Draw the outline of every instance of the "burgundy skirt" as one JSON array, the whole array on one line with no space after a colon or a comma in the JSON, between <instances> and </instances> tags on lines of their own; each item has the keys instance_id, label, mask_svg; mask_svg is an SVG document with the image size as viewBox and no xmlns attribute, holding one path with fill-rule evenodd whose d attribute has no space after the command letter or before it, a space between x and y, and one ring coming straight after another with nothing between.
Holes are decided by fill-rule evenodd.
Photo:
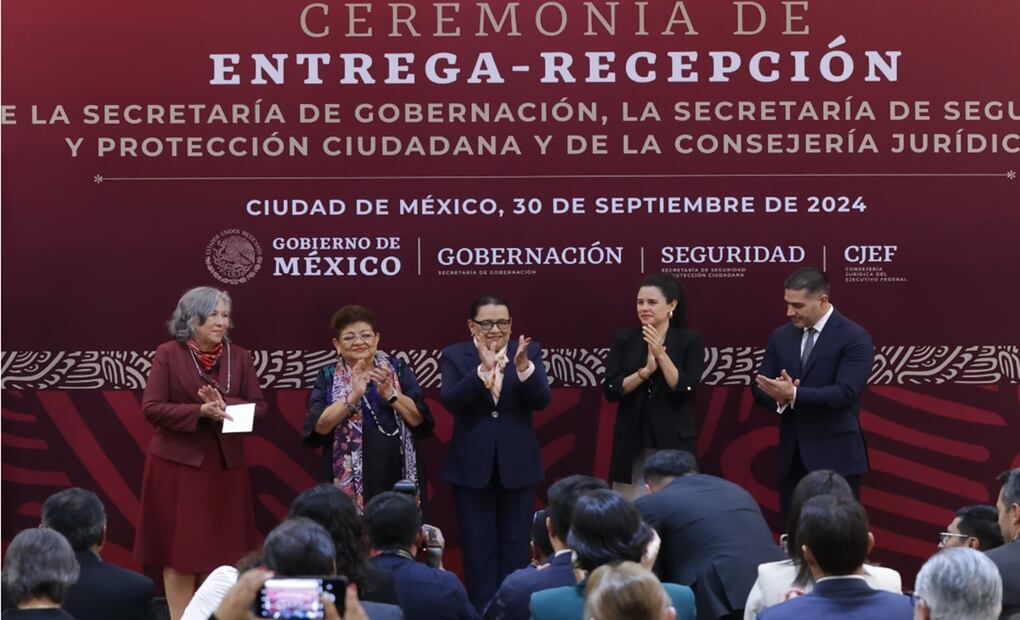
<instances>
[{"instance_id":1,"label":"burgundy skirt","mask_svg":"<svg viewBox=\"0 0 1020 620\"><path fill-rule=\"evenodd\" d=\"M137 527L134 550L134 560L146 567L169 567L186 574L206 574L218 566L235 564L242 556L258 547L260 538L255 527L251 488L246 465L226 469L218 442L213 441L201 467L192 467L147 454L142 486L141 507Z\"/></svg>"}]
</instances>

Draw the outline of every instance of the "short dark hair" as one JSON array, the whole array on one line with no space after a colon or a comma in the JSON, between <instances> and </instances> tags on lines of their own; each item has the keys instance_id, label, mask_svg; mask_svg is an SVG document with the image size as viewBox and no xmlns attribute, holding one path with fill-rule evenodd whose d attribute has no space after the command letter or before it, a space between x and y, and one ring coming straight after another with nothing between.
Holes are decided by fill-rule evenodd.
<instances>
[{"instance_id":1,"label":"short dark hair","mask_svg":"<svg viewBox=\"0 0 1020 620\"><path fill-rule=\"evenodd\" d=\"M421 527L421 513L417 504L413 498L403 493L387 491L373 497L365 507L363 519L373 546L377 549L393 548L406 549L415 543Z\"/></svg>"},{"instance_id":2,"label":"short dark hair","mask_svg":"<svg viewBox=\"0 0 1020 620\"><path fill-rule=\"evenodd\" d=\"M689 474L696 474L699 470L695 455L688 451L680 450L661 450L648 457L644 464L643 475L645 481L651 484L658 484L664 478L680 477Z\"/></svg>"},{"instance_id":3,"label":"short dark hair","mask_svg":"<svg viewBox=\"0 0 1020 620\"><path fill-rule=\"evenodd\" d=\"M76 552L90 549L94 546L102 543L107 521L104 504L95 493L76 487L72 487L58 492L48 497L43 504L41 521L43 526L55 530L64 536Z\"/></svg>"},{"instance_id":4,"label":"short dark hair","mask_svg":"<svg viewBox=\"0 0 1020 620\"><path fill-rule=\"evenodd\" d=\"M600 566L621 561L639 562L649 541L653 535L653 531L641 518L635 506L616 492L609 490L595 490L580 497L575 505L568 538L568 545L574 551L576 564L581 570L592 571Z\"/></svg>"},{"instance_id":5,"label":"short dark hair","mask_svg":"<svg viewBox=\"0 0 1020 620\"><path fill-rule=\"evenodd\" d=\"M798 573L794 583L799 586L805 586L810 580L810 572L804 563L798 533L800 516L803 504L814 497L822 495L830 495L853 499L853 492L845 478L833 470L816 470L803 477L793 491L790 502L787 524L787 547L790 558L798 568Z\"/></svg>"},{"instance_id":6,"label":"short dark hair","mask_svg":"<svg viewBox=\"0 0 1020 620\"><path fill-rule=\"evenodd\" d=\"M551 556L554 552L546 525L547 510L543 509L536 512L533 519L532 528L532 540L538 552L543 556Z\"/></svg>"},{"instance_id":7,"label":"short dark hair","mask_svg":"<svg viewBox=\"0 0 1020 620\"><path fill-rule=\"evenodd\" d=\"M986 505L974 505L961 508L954 513L960 520L957 527L961 534L977 538L979 542L979 547L982 552L1002 545L1004 541L998 522L998 511L994 506Z\"/></svg>"},{"instance_id":8,"label":"short dark hair","mask_svg":"<svg viewBox=\"0 0 1020 620\"><path fill-rule=\"evenodd\" d=\"M509 303L503 298L496 295L483 295L474 299L471 304L469 318L474 319L477 315L479 309L483 306L490 305L505 306L509 309Z\"/></svg>"},{"instance_id":9,"label":"short dark hair","mask_svg":"<svg viewBox=\"0 0 1020 620\"><path fill-rule=\"evenodd\" d=\"M806 266L798 269L788 276L784 283L784 288L790 290L806 290L808 294L815 294L820 293L828 295L831 289L829 281L824 271L816 267Z\"/></svg>"},{"instance_id":10,"label":"short dark hair","mask_svg":"<svg viewBox=\"0 0 1020 620\"><path fill-rule=\"evenodd\" d=\"M557 538L565 543L570 530L571 521L574 508L579 497L589 492L609 488L605 481L589 476L577 474L560 479L548 488L548 502L547 513L554 532Z\"/></svg>"},{"instance_id":11,"label":"short dark hair","mask_svg":"<svg viewBox=\"0 0 1020 620\"><path fill-rule=\"evenodd\" d=\"M1002 490L1002 495L1004 503L1007 509L1013 504L1020 504L1020 467L1004 471L996 478L1003 483Z\"/></svg>"},{"instance_id":12,"label":"short dark hair","mask_svg":"<svg viewBox=\"0 0 1020 620\"><path fill-rule=\"evenodd\" d=\"M369 550L367 536L353 501L347 494L332 483L317 485L305 490L294 499L287 514L287 518L306 517L323 526L331 535L336 551L336 569L338 574L343 574L360 587L364 585L365 565Z\"/></svg>"},{"instance_id":13,"label":"short dark hair","mask_svg":"<svg viewBox=\"0 0 1020 620\"><path fill-rule=\"evenodd\" d=\"M15 536L7 550L2 573L2 579L16 604L35 598L44 598L58 604L62 603L70 587L79 579L79 566L73 550L65 538L56 530L44 528L33 528L24 530Z\"/></svg>"},{"instance_id":14,"label":"short dark hair","mask_svg":"<svg viewBox=\"0 0 1020 620\"><path fill-rule=\"evenodd\" d=\"M810 499L802 506L797 536L799 543L810 550L821 570L828 575L847 575L856 572L864 563L867 556L869 540L868 520L864 508L852 498L838 497L831 495L822 495Z\"/></svg>"},{"instance_id":15,"label":"short dark hair","mask_svg":"<svg viewBox=\"0 0 1020 620\"><path fill-rule=\"evenodd\" d=\"M376 328L376 320L375 316L368 308L358 305L346 305L334 313L330 322L332 334L334 338L339 338L340 333L344 327L357 322L364 322L369 324L375 332Z\"/></svg>"},{"instance_id":16,"label":"short dark hair","mask_svg":"<svg viewBox=\"0 0 1020 620\"><path fill-rule=\"evenodd\" d=\"M662 272L645 276L640 282L639 287L653 286L660 289L668 304L676 300L677 304L669 325L679 328L687 327L687 301L683 285L677 277L668 273Z\"/></svg>"},{"instance_id":17,"label":"short dark hair","mask_svg":"<svg viewBox=\"0 0 1020 620\"><path fill-rule=\"evenodd\" d=\"M335 569L335 547L331 536L321 525L305 517L295 517L284 521L270 532L263 546L263 561L267 567L282 576L313 575L331 575Z\"/></svg>"}]
</instances>

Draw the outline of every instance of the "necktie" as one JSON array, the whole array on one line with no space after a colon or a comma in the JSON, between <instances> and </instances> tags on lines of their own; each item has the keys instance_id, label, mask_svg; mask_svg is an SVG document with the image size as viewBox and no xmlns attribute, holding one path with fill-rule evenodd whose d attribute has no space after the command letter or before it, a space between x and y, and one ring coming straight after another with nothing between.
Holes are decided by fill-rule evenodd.
<instances>
[{"instance_id":1,"label":"necktie","mask_svg":"<svg viewBox=\"0 0 1020 620\"><path fill-rule=\"evenodd\" d=\"M817 332L817 330L812 327L806 330L807 334L807 338L804 347L801 358L801 368L804 369L808 360L814 345Z\"/></svg>"}]
</instances>

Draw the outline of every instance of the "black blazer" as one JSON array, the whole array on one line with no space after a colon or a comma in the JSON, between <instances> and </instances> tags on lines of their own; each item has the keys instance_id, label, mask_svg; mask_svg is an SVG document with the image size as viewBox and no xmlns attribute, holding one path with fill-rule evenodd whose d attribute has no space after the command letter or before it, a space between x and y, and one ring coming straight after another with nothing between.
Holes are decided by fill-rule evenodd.
<instances>
[{"instance_id":1,"label":"black blazer","mask_svg":"<svg viewBox=\"0 0 1020 620\"><path fill-rule=\"evenodd\" d=\"M629 483L634 459L641 447L641 415L646 416L660 449L682 449L681 440L693 438L697 434L693 409L695 390L704 370L704 345L701 333L689 329L669 328L664 342L667 354L680 372L676 388L671 390L666 384L660 369L650 377L651 392L646 382L627 395L623 394L623 379L645 365L648 352L640 326L618 331L606 362L604 390L608 402L620 402L614 430L614 441L610 469L610 480Z\"/></svg>"},{"instance_id":2,"label":"black blazer","mask_svg":"<svg viewBox=\"0 0 1020 620\"><path fill-rule=\"evenodd\" d=\"M502 486L507 489L519 489L536 483L544 477L538 442L533 429L533 412L545 409L551 401L551 394L538 342L531 342L528 348L528 357L536 369L526 381L520 382L513 361L519 342L511 337L507 353L510 360L505 369L499 402L495 403L476 371L480 362L476 346L470 341L449 346L441 353L441 369L442 375L441 402L454 417L453 433L442 470L442 479L460 486L477 489L484 488L490 483L494 464L498 458L498 470Z\"/></svg>"},{"instance_id":3,"label":"black blazer","mask_svg":"<svg viewBox=\"0 0 1020 620\"><path fill-rule=\"evenodd\" d=\"M744 608L748 595L757 577L757 566L762 563L782 560L784 556L778 547L756 501L744 488L721 478L700 473L679 477L657 492L640 498L635 503L644 520L658 532L662 540L656 571L661 581L688 585L694 590L697 603L698 620L715 620Z\"/></svg>"},{"instance_id":4,"label":"black blazer","mask_svg":"<svg viewBox=\"0 0 1020 620\"><path fill-rule=\"evenodd\" d=\"M152 617L153 581L148 577L102 561L98 555L90 550L75 552L80 569L78 581L70 587L62 606L66 614L39 615L40 618L75 618L79 620L106 620L115 618L119 620L147 620ZM24 609L14 614L12 598L4 587L4 618L36 617Z\"/></svg>"},{"instance_id":5,"label":"black blazer","mask_svg":"<svg viewBox=\"0 0 1020 620\"><path fill-rule=\"evenodd\" d=\"M512 573L505 579L484 613L485 620L519 620L529 618L531 595L536 592L557 587L576 584L576 578L573 571L572 552L567 552L552 556L547 564L541 567L528 566Z\"/></svg>"},{"instance_id":6,"label":"black blazer","mask_svg":"<svg viewBox=\"0 0 1020 620\"><path fill-rule=\"evenodd\" d=\"M795 404L780 416L779 466L781 475L789 473L797 449L807 470L831 469L845 476L861 474L868 470L867 450L859 421L859 398L865 387L873 365L875 349L870 333L834 310L817 339L805 367L801 368L800 352L803 331L788 322L774 331L766 348L759 374L775 378L784 368L793 379L800 379ZM752 391L756 401L772 412L776 412L776 402L753 384Z\"/></svg>"}]
</instances>

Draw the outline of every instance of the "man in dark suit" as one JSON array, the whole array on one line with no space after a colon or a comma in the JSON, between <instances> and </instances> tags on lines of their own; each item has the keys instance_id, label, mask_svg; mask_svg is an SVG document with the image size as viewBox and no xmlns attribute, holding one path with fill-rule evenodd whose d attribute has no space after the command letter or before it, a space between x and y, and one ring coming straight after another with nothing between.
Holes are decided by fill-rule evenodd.
<instances>
[{"instance_id":1,"label":"man in dark suit","mask_svg":"<svg viewBox=\"0 0 1020 620\"><path fill-rule=\"evenodd\" d=\"M900 594L872 589L863 577L863 565L875 540L868 530L867 516L862 506L852 499L821 494L805 502L800 512L797 539L802 545L804 559L816 583L811 592L766 609L759 616L759 620L822 620L846 618L880 618L884 620L910 620L915 614L909 597Z\"/></svg>"},{"instance_id":2,"label":"man in dark suit","mask_svg":"<svg viewBox=\"0 0 1020 620\"><path fill-rule=\"evenodd\" d=\"M412 497L398 492L385 492L374 497L365 508L364 520L373 548L377 553L370 562L375 568L386 571L392 575L397 588L402 609L406 618L418 620L479 620L479 615L468 599L467 593L454 573L417 562L415 558L419 549L425 542L427 534L421 528L421 513Z\"/></svg>"},{"instance_id":3,"label":"man in dark suit","mask_svg":"<svg viewBox=\"0 0 1020 620\"><path fill-rule=\"evenodd\" d=\"M463 553L464 572L471 601L479 611L484 609L505 577L528 564L531 517L535 508L535 484L544 477L538 442L533 429L533 412L544 409L550 403L551 396L539 345L522 336L511 339L511 320L509 308L505 301L495 296L484 296L474 301L468 323L472 340L447 347L441 354L442 389L441 402L454 417L453 433L441 474L443 479L452 484Z\"/></svg>"},{"instance_id":4,"label":"man in dark suit","mask_svg":"<svg viewBox=\"0 0 1020 620\"><path fill-rule=\"evenodd\" d=\"M99 554L106 540L106 512L101 500L92 492L78 488L69 488L47 497L42 509L42 526L57 531L66 538L74 550L80 569L78 581L70 587L62 607L78 620L107 620L113 618L128 620L146 620L151 617L152 609L153 581L142 575L102 561ZM6 590L4 609L8 608Z\"/></svg>"},{"instance_id":5,"label":"man in dark suit","mask_svg":"<svg viewBox=\"0 0 1020 620\"><path fill-rule=\"evenodd\" d=\"M866 447L859 421L859 399L869 377L874 359L874 345L868 332L836 311L829 300L830 286L824 272L814 267L802 267L786 279L784 297L790 323L775 330L769 340L752 391L759 404L780 415L779 472L780 501L783 522L787 519L790 497L795 486L806 473L821 469L831 469L844 476L859 498L860 476L869 469Z\"/></svg>"},{"instance_id":6,"label":"man in dark suit","mask_svg":"<svg viewBox=\"0 0 1020 620\"><path fill-rule=\"evenodd\" d=\"M999 524L1005 543L1001 546L986 552L987 557L995 563L1002 577L1002 619L1016 620L1020 619L1020 467L1001 473L999 480L1003 483L997 502L999 517Z\"/></svg>"},{"instance_id":7,"label":"man in dark suit","mask_svg":"<svg viewBox=\"0 0 1020 620\"><path fill-rule=\"evenodd\" d=\"M661 581L687 585L695 591L698 620L743 617L743 608L756 577L759 564L783 559L757 503L747 491L737 485L718 477L700 474L694 454L677 450L663 450L649 457L644 464L644 479L650 493L635 501L644 521L656 529L662 540L656 570Z\"/></svg>"},{"instance_id":8,"label":"man in dark suit","mask_svg":"<svg viewBox=\"0 0 1020 620\"><path fill-rule=\"evenodd\" d=\"M485 620L526 620L530 614L529 608L532 594L546 589L575 584L576 580L573 570L572 553L566 542L574 506L579 497L590 491L609 488L604 481L586 475L573 475L555 482L548 490L549 504L543 524L547 529L553 552L545 566L521 569L507 576L484 614Z\"/></svg>"}]
</instances>

